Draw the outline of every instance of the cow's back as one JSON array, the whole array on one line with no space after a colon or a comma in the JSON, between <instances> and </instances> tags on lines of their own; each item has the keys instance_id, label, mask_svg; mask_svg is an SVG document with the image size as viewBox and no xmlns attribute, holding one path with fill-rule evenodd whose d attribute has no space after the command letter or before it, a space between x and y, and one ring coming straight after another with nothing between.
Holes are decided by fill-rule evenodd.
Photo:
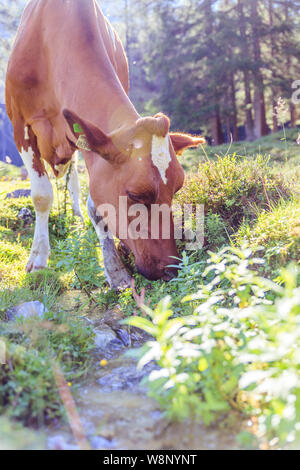
<instances>
[{"instance_id":1,"label":"cow's back","mask_svg":"<svg viewBox=\"0 0 300 470\"><path fill-rule=\"evenodd\" d=\"M6 103L8 114L13 123L16 143L19 149L24 146L24 126L29 124L36 135L41 156L52 165L54 158L58 162L71 157L72 151L66 138L70 132L61 112L64 107L74 109L90 119L98 117L92 90L97 89L97 101L102 88L109 87L114 96L128 93L128 69L127 60L120 40L94 0L31 0L24 11L8 66L6 86ZM105 112L102 117L105 121Z\"/></svg>"}]
</instances>

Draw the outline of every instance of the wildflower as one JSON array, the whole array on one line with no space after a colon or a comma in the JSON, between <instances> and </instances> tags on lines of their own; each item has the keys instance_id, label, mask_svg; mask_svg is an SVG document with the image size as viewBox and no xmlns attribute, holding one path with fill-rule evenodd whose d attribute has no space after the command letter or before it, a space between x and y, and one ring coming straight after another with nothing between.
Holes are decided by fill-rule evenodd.
<instances>
[{"instance_id":1,"label":"wildflower","mask_svg":"<svg viewBox=\"0 0 300 470\"><path fill-rule=\"evenodd\" d=\"M107 360L106 359L102 359L100 362L100 366L103 367L105 367L107 364Z\"/></svg>"},{"instance_id":2,"label":"wildflower","mask_svg":"<svg viewBox=\"0 0 300 470\"><path fill-rule=\"evenodd\" d=\"M277 118L278 122L283 125L286 121L288 117L288 108L285 101L282 97L279 97L277 101L277 104L274 109L274 114Z\"/></svg>"},{"instance_id":3,"label":"wildflower","mask_svg":"<svg viewBox=\"0 0 300 470\"><path fill-rule=\"evenodd\" d=\"M72 382L69 382L67 383L68 387L72 387Z\"/></svg>"}]
</instances>

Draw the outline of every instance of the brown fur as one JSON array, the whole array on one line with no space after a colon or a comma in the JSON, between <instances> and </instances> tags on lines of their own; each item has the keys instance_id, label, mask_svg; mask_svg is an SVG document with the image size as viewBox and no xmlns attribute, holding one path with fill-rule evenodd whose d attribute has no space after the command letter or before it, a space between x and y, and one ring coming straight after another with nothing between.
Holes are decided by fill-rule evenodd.
<instances>
[{"instance_id":1,"label":"brown fur","mask_svg":"<svg viewBox=\"0 0 300 470\"><path fill-rule=\"evenodd\" d=\"M183 170L176 157L175 151L181 152L185 147L198 145L199 139L171 136L170 143L171 162L167 172L168 184L164 185L151 159L151 149L152 135L164 136L169 132L170 120L162 114L152 118L141 118L128 98L129 82L127 58L117 33L112 29L115 41L111 38L108 23L95 0L31 0L25 9L8 66L6 86L6 103L8 114L13 123L15 140L19 150L31 147L34 153L34 168L40 176L46 172L42 160L47 161L57 176L55 166L70 161L79 135L74 132L73 123L80 123L92 151L83 151L90 178L90 192L96 206L105 203L113 204L118 212L119 196L133 194L139 201L148 203L146 195L152 194L151 202L171 204L174 193L182 186L184 178ZM137 265L141 272L151 279L163 277L165 265L175 262L169 256L178 256L174 240L142 240L134 241L127 238L122 241L134 252ZM134 138L142 141L142 148L134 148ZM24 125L28 125L30 140L25 140ZM129 204L134 203L129 197Z\"/></svg>"}]
</instances>

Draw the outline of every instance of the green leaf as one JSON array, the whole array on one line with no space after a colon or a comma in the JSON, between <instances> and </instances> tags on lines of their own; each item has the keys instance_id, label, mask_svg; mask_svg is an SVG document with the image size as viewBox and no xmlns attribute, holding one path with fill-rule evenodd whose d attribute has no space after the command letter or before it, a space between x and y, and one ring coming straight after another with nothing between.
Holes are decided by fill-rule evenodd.
<instances>
[{"instance_id":1,"label":"green leaf","mask_svg":"<svg viewBox=\"0 0 300 470\"><path fill-rule=\"evenodd\" d=\"M123 324L127 324L141 329L149 334L153 336L156 336L158 332L158 328L155 326L148 320L144 318L140 317L131 317L128 319L126 319L121 322Z\"/></svg>"}]
</instances>

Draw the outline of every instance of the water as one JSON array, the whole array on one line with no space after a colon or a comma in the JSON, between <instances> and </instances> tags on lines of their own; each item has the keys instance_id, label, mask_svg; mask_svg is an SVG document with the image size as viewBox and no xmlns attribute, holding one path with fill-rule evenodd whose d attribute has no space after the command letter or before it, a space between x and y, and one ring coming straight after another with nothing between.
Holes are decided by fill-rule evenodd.
<instances>
[{"instance_id":1,"label":"water","mask_svg":"<svg viewBox=\"0 0 300 470\"><path fill-rule=\"evenodd\" d=\"M163 415L156 401L148 397L146 386L142 383L145 376L157 366L150 364L142 370L137 370L137 362L135 358L126 356L126 352L131 348L140 346L147 338L139 330L131 329L130 335L125 327L120 327L119 321L122 317L121 312L117 310L100 313L97 307L86 306L79 314L88 322L92 322L97 336L95 353L93 358L94 362L88 377L76 392L75 399L78 412L86 435L92 448L104 450L146 449L157 450L233 449L238 447L235 437L239 430L239 425L235 430L217 427L206 428L202 423L192 423L188 421L180 423L173 423ZM61 449L76 448L76 442L68 425L60 423L54 427L45 429L47 437L46 447L50 449ZM61 300L60 304L72 312L77 309L75 303L80 301L80 294L68 293ZM108 362L105 367L100 367L100 361L105 358Z\"/></svg>"}]
</instances>

